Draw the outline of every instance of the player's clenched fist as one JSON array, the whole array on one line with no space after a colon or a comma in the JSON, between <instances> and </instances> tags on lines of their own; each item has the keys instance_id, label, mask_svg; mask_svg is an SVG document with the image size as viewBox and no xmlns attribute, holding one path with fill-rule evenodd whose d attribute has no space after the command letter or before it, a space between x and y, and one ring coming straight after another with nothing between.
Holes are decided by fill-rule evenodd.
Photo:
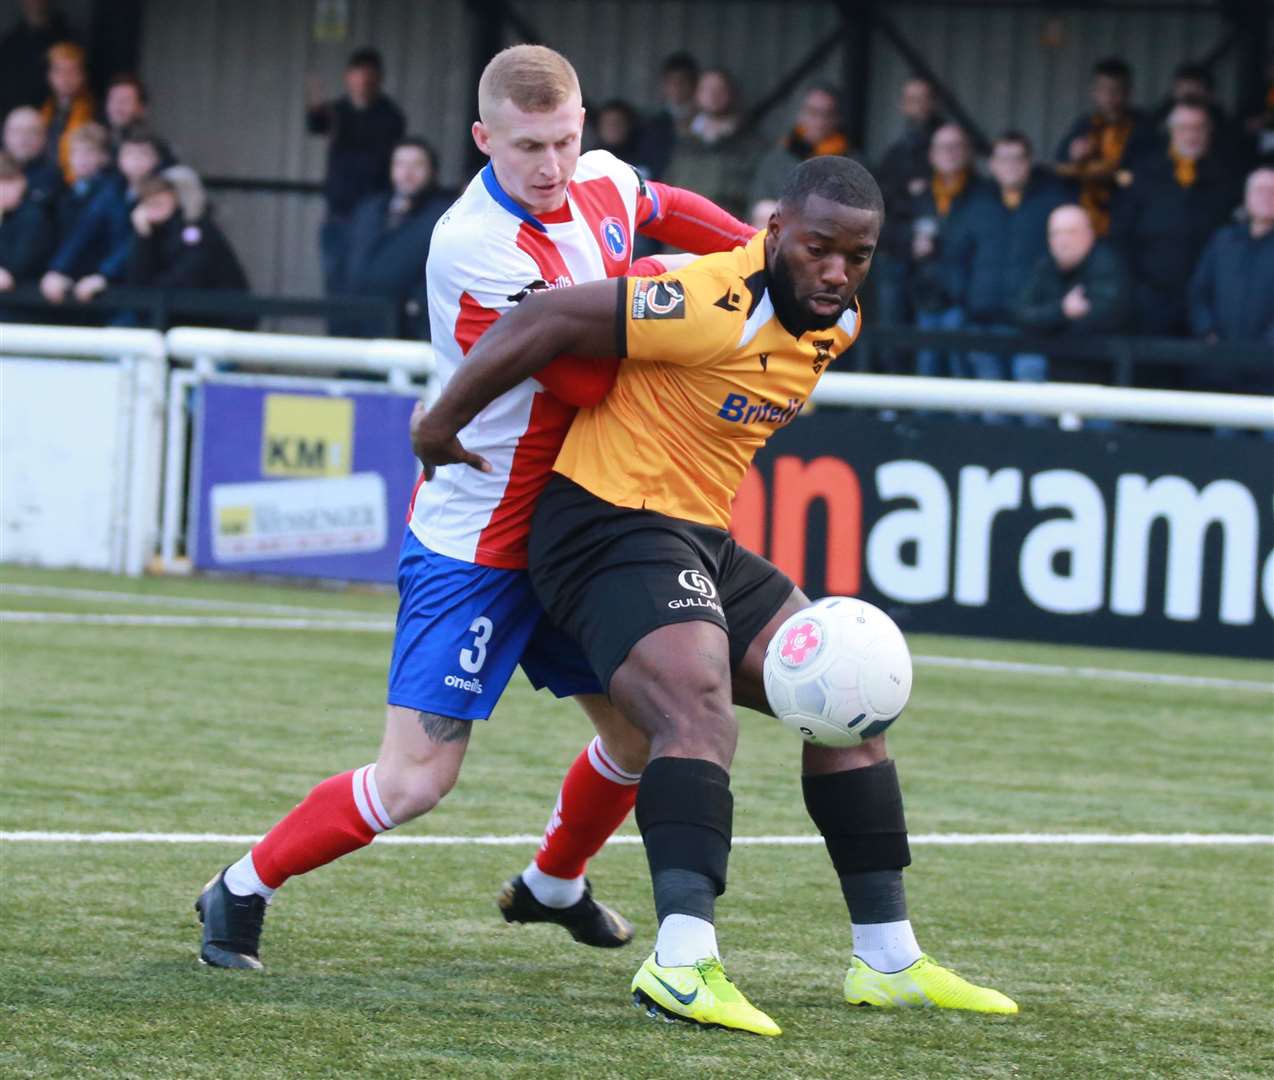
<instances>
[{"instance_id":1,"label":"player's clenched fist","mask_svg":"<svg viewBox=\"0 0 1274 1080\"><path fill-rule=\"evenodd\" d=\"M413 451L422 464L426 479L431 479L437 466L456 463L462 463L484 472L491 472L491 464L479 455L467 451L454 433L455 429L444 423L439 423L438 418L419 401L414 406L410 421L410 432Z\"/></svg>"}]
</instances>

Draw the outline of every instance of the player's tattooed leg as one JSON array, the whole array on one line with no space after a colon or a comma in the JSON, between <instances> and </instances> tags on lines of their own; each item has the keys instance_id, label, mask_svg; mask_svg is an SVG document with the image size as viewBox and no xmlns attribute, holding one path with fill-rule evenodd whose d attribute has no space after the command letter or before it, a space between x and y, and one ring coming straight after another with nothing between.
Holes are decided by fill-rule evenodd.
<instances>
[{"instance_id":1,"label":"player's tattooed leg","mask_svg":"<svg viewBox=\"0 0 1274 1080\"><path fill-rule=\"evenodd\" d=\"M466 739L470 732L472 721L456 719L423 712L418 712L418 719L424 731L434 743L448 743Z\"/></svg>"}]
</instances>

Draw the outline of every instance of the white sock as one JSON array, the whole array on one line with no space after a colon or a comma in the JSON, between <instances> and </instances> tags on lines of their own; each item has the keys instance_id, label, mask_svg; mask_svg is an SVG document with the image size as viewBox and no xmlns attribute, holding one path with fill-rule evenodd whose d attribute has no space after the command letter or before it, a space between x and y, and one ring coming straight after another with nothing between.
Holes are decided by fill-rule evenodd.
<instances>
[{"instance_id":1,"label":"white sock","mask_svg":"<svg viewBox=\"0 0 1274 1080\"><path fill-rule=\"evenodd\" d=\"M536 899L547 907L558 908L567 908L578 902L584 895L585 884L583 874L576 878L562 878L550 875L540 870L533 860L522 873L522 878Z\"/></svg>"},{"instance_id":2,"label":"white sock","mask_svg":"<svg viewBox=\"0 0 1274 1080\"><path fill-rule=\"evenodd\" d=\"M243 896L254 894L261 896L269 901L276 890L265 885L257 874L250 851L225 871L223 879L227 887L234 895Z\"/></svg>"},{"instance_id":3,"label":"white sock","mask_svg":"<svg viewBox=\"0 0 1274 1080\"><path fill-rule=\"evenodd\" d=\"M894 922L863 924L852 923L853 953L877 971L884 973L897 972L909 966L921 957L921 953L909 919Z\"/></svg>"},{"instance_id":4,"label":"white sock","mask_svg":"<svg viewBox=\"0 0 1274 1080\"><path fill-rule=\"evenodd\" d=\"M664 966L688 966L709 957L720 959L714 925L706 920L693 916L678 913L665 916L659 927L655 949L656 962Z\"/></svg>"}]
</instances>

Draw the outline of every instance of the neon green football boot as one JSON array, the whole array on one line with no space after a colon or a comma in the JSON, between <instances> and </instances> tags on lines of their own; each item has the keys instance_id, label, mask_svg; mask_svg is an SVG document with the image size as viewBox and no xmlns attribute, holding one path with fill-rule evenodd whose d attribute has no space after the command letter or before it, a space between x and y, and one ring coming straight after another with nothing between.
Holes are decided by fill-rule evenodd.
<instances>
[{"instance_id":1,"label":"neon green football boot","mask_svg":"<svg viewBox=\"0 0 1274 1080\"><path fill-rule=\"evenodd\" d=\"M853 957L844 982L844 997L848 1004L889 1008L944 1008L996 1014L1015 1014L1019 1011L1016 1003L1005 995L993 989L974 985L952 971L937 964L927 956L923 955L917 961L897 972L885 973L875 970L857 956Z\"/></svg>"},{"instance_id":2,"label":"neon green football boot","mask_svg":"<svg viewBox=\"0 0 1274 1080\"><path fill-rule=\"evenodd\" d=\"M683 1020L709 1027L719 1027L768 1036L779 1036L782 1030L769 1016L752 1006L726 975L720 961L711 957L689 966L663 966L657 963L656 954L652 952L635 975L631 985L634 1005L652 1016L662 1015L669 1020Z\"/></svg>"}]
</instances>

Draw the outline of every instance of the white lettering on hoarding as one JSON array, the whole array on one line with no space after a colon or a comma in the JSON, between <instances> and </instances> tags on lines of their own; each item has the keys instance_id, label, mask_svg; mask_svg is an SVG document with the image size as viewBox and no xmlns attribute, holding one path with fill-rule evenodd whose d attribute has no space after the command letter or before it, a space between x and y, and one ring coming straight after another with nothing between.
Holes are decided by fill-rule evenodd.
<instances>
[{"instance_id":1,"label":"white lettering on hoarding","mask_svg":"<svg viewBox=\"0 0 1274 1080\"><path fill-rule=\"evenodd\" d=\"M1274 550L1271 550L1265 561L1261 577L1261 592L1264 606L1268 614L1274 617Z\"/></svg>"},{"instance_id":2,"label":"white lettering on hoarding","mask_svg":"<svg viewBox=\"0 0 1274 1080\"><path fill-rule=\"evenodd\" d=\"M211 494L213 559L222 563L371 552L384 548L387 536L387 499L384 478L377 473L368 472L344 476L333 476L308 479L287 479L214 485Z\"/></svg>"},{"instance_id":3,"label":"white lettering on hoarding","mask_svg":"<svg viewBox=\"0 0 1274 1080\"><path fill-rule=\"evenodd\" d=\"M1105 590L1106 511L1101 491L1093 481L1079 472L1067 469L1055 469L1036 474L1030 481L1031 500L1036 510L1065 509L1069 516L1051 518L1034 527L1024 540L1019 559L1019 573L1024 592L1039 608L1061 614L1074 614L1097 611L1101 608ZM1069 565L1066 573L1058 570L1058 558L1067 555Z\"/></svg>"},{"instance_id":4,"label":"white lettering on hoarding","mask_svg":"<svg viewBox=\"0 0 1274 1080\"><path fill-rule=\"evenodd\" d=\"M1115 529L1110 607L1115 614L1139 615L1145 612L1151 528L1157 519L1165 522L1169 533L1164 615L1177 621L1197 621L1201 614L1205 536L1212 524L1221 526L1223 537L1221 572L1220 622L1232 625L1251 625L1255 617L1257 559L1257 507L1249 490L1233 480L1215 480L1201 490L1179 476L1162 476L1150 483L1145 476L1133 474L1119 477L1116 487Z\"/></svg>"},{"instance_id":5,"label":"white lettering on hoarding","mask_svg":"<svg viewBox=\"0 0 1274 1080\"><path fill-rule=\"evenodd\" d=\"M1131 473L1117 478L1113 508L1094 479L1074 469L1051 469L1029 477L1030 510L1051 513L1030 528L1016 554L1019 583L1024 595L1039 609L1060 615L1099 612L1107 600L1111 613L1135 617L1146 613L1153 532L1159 522L1167 532L1167 558L1163 613L1170 619L1187 622L1201 619L1206 545L1209 529L1221 530L1219 620L1238 627L1255 623L1258 599L1274 617L1274 550L1261 563L1256 499L1244 484L1228 479L1215 480L1200 489L1179 475L1148 478ZM959 604L976 608L991 603L995 576L994 526L1000 514L1023 510L1023 471L1014 467L992 471L973 464L960 469L953 526L952 495L940 471L925 462L910 459L883 463L876 469L876 487L882 501L910 500L912 504L885 511L866 535L866 571L881 593L903 603L925 603L952 598ZM1013 552L1001 551L998 565L1012 560ZM1107 586L1107 551L1112 563Z\"/></svg>"},{"instance_id":6,"label":"white lettering on hoarding","mask_svg":"<svg viewBox=\"0 0 1274 1080\"><path fill-rule=\"evenodd\" d=\"M960 470L957 521L954 600L964 606L982 606L988 602L992 557L992 531L995 518L1001 511L1016 509L1021 505L1022 475L1018 468L1003 468L992 474L983 466L965 466Z\"/></svg>"},{"instance_id":7,"label":"white lettering on hoarding","mask_svg":"<svg viewBox=\"0 0 1274 1080\"><path fill-rule=\"evenodd\" d=\"M946 484L938 470L923 461L905 460L884 464L876 471L877 489L882 500L912 499L916 507L895 509L883 515L871 531L866 551L868 571L879 587L898 600L917 603L942 599L948 592L951 519L951 499ZM904 548L914 547L914 562L905 559Z\"/></svg>"}]
</instances>

